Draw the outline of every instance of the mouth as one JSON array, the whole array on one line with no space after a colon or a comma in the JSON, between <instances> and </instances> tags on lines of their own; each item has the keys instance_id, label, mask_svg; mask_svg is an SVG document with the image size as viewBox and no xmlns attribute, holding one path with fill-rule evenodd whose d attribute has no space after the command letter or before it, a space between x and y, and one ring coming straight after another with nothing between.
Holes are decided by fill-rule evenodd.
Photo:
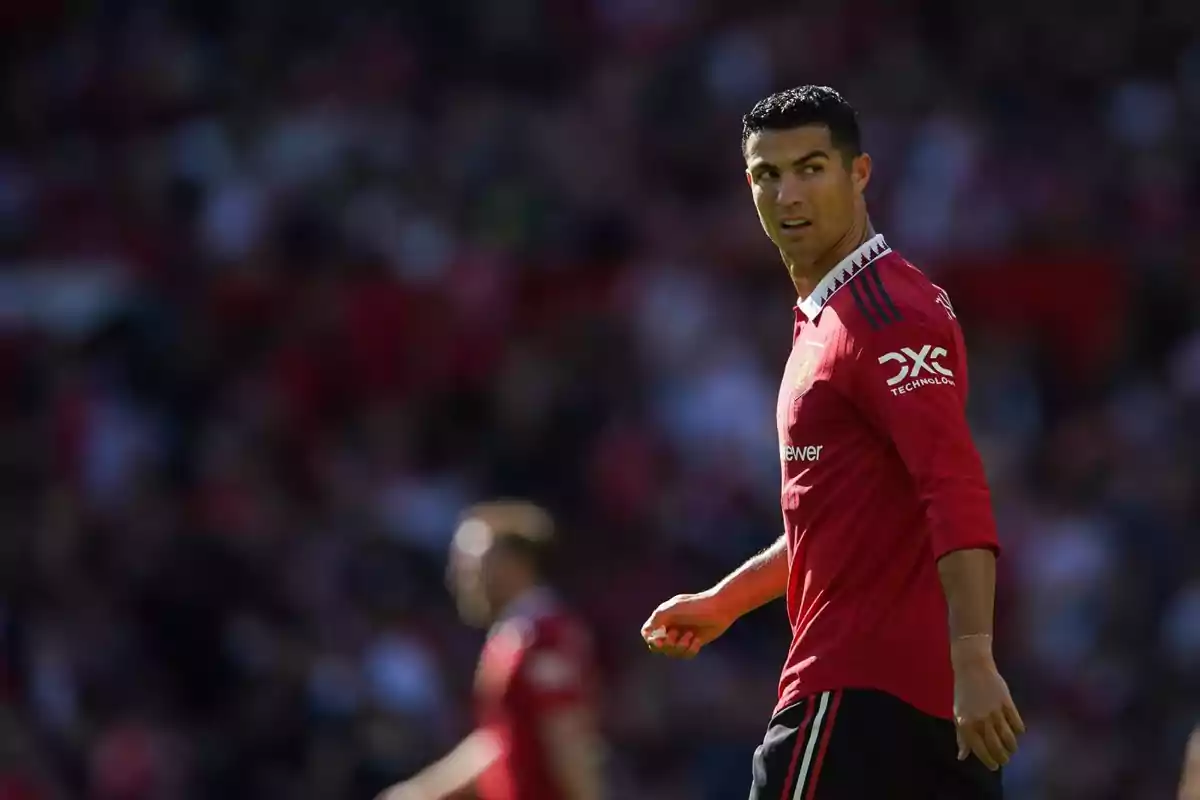
<instances>
[{"instance_id":1,"label":"mouth","mask_svg":"<svg viewBox=\"0 0 1200 800\"><path fill-rule=\"evenodd\" d=\"M811 221L801 218L788 219L781 220L780 225L782 230L787 231L799 231L811 227Z\"/></svg>"}]
</instances>

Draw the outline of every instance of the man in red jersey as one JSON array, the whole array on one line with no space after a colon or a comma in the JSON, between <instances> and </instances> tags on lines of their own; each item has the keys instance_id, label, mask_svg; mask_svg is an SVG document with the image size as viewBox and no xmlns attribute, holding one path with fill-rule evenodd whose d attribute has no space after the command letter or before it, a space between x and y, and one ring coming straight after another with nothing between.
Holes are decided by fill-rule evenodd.
<instances>
[{"instance_id":1,"label":"man in red jersey","mask_svg":"<svg viewBox=\"0 0 1200 800\"><path fill-rule=\"evenodd\" d=\"M443 800L472 788L479 800L597 800L601 797L600 744L593 714L593 670L590 640L583 626L567 613L542 581L545 553L554 533L551 519L543 509L526 502L502 501L477 505L466 512L453 539L448 576L461 616L469 623L490 627L475 677L478 726L452 752L411 779L382 793L379 800Z\"/></svg>"},{"instance_id":2,"label":"man in red jersey","mask_svg":"<svg viewBox=\"0 0 1200 800\"><path fill-rule=\"evenodd\" d=\"M781 539L706 592L674 597L655 610L642 629L651 650L690 658L747 612L785 594L793 638L779 685L778 703L762 744L754 754L751 800L861 800L865 798L1001 798L1000 766L1007 762L1024 727L991 654L997 540L986 481L965 417L967 377L963 339L947 295L895 252L871 226L864 198L872 161L861 149L856 113L832 88L808 86L778 93L759 102L742 120L746 175L765 232L778 247L798 294L792 342L777 405L785 531Z\"/></svg>"}]
</instances>

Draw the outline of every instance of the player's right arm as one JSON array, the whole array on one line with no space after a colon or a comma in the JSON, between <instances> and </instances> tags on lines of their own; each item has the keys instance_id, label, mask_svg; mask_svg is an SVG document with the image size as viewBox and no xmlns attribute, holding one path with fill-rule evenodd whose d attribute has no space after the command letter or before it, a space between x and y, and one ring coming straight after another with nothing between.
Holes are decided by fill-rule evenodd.
<instances>
[{"instance_id":1,"label":"player's right arm","mask_svg":"<svg viewBox=\"0 0 1200 800\"><path fill-rule=\"evenodd\" d=\"M484 730L477 730L469 735L444 757L420 772L417 776L393 786L379 794L375 800L443 800L467 789L500 756L500 746L493 736Z\"/></svg>"},{"instance_id":2,"label":"player's right arm","mask_svg":"<svg viewBox=\"0 0 1200 800\"><path fill-rule=\"evenodd\" d=\"M782 535L776 542L746 562L713 587L701 593L677 595L659 606L642 626L642 636L652 651L673 657L692 658L702 648L723 634L738 618L786 593L788 578L786 538Z\"/></svg>"}]
</instances>

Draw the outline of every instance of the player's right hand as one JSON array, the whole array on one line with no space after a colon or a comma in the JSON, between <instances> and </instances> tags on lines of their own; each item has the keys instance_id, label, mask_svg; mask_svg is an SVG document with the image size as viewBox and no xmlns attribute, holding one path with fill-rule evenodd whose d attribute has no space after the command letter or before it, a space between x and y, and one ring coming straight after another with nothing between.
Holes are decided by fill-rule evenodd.
<instances>
[{"instance_id":1,"label":"player's right hand","mask_svg":"<svg viewBox=\"0 0 1200 800\"><path fill-rule=\"evenodd\" d=\"M734 620L715 596L707 593L677 595L659 606L643 624L641 634L651 651L671 657L687 659L695 656L699 650L719 637L727 630Z\"/></svg>"}]
</instances>

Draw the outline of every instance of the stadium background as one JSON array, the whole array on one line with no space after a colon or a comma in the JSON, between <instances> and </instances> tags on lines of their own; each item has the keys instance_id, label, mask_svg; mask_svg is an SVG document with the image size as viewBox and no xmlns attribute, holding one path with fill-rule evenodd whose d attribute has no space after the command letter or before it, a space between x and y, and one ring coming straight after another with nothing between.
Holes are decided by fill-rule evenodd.
<instances>
[{"instance_id":1,"label":"stadium background","mask_svg":"<svg viewBox=\"0 0 1200 800\"><path fill-rule=\"evenodd\" d=\"M972 350L972 420L989 469L1004 544L998 650L1030 731L1006 778L1017 800L1155 800L1172 796L1186 733L1200 716L1200 9L1196 2L925 2L722 3L715 0L478 0L379 2L193 0L173 4L8 0L0 13L0 695L0 798L125 800L365 798L448 748L469 726L469 684L480 636L457 623L441 582L444 548L461 505L498 494L530 495L553 508L566 530L558 584L596 627L603 657L613 799L741 798L748 787L748 757L764 728L788 634L781 607L762 609L689 665L648 657L637 627L659 600L703 586L776 536L780 527L773 401L790 337L792 289L756 221L738 161L739 116L762 94L801 82L831 83L859 107L876 168L870 195L876 227L952 292Z\"/></svg>"}]
</instances>

